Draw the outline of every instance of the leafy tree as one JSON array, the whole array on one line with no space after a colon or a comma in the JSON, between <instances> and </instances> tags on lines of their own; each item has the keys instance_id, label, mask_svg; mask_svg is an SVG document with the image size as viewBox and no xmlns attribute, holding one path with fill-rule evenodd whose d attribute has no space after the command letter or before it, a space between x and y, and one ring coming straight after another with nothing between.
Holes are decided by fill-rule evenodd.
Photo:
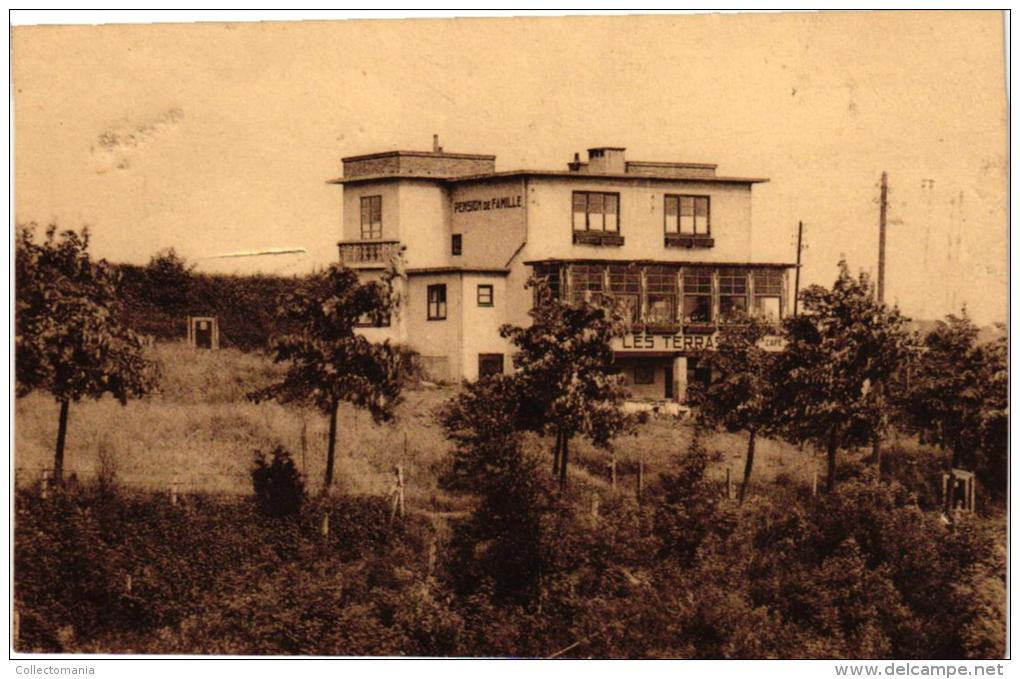
<instances>
[{"instance_id":1,"label":"leafy tree","mask_svg":"<svg viewBox=\"0 0 1020 679\"><path fill-rule=\"evenodd\" d=\"M290 363L282 381L248 394L256 402L272 398L285 402L307 402L329 417L328 450L323 491L328 493L333 481L338 408L341 402L348 402L359 408L367 409L376 422L392 420L408 370L409 359L407 351L394 346L387 341L374 344L354 331L363 319L381 322L393 313L399 303L391 285L393 273L388 274L382 281L359 282L356 272L338 265L333 265L323 272L312 275L304 289L282 297L277 312L283 322L297 324L298 331L275 339L273 343L274 361Z\"/></svg>"},{"instance_id":2,"label":"leafy tree","mask_svg":"<svg viewBox=\"0 0 1020 679\"><path fill-rule=\"evenodd\" d=\"M189 265L186 260L178 255L174 248L166 248L153 255L144 270L144 274L146 285L145 290L151 297L150 301L158 310L177 316L182 315L186 312L190 302L194 279L193 273L194 265Z\"/></svg>"},{"instance_id":3,"label":"leafy tree","mask_svg":"<svg viewBox=\"0 0 1020 679\"><path fill-rule=\"evenodd\" d=\"M662 475L657 492L661 494L655 511L654 529L661 542L661 551L663 555L675 558L683 565L689 565L693 562L698 548L708 535L729 530L726 521L720 519L718 489L706 479L705 475L709 462L708 454L703 444L703 431L699 425L695 430L688 452L677 460L674 469Z\"/></svg>"},{"instance_id":4,"label":"leafy tree","mask_svg":"<svg viewBox=\"0 0 1020 679\"><path fill-rule=\"evenodd\" d=\"M775 374L776 354L761 347L762 338L776 333L777 329L761 319L751 317L721 328L716 352L706 352L705 361L721 377L706 387L693 386L690 391L691 399L698 407L700 417L710 423L723 426L731 431L745 431L749 435L743 477L739 493L739 501L743 504L752 472L757 436L772 434L776 428Z\"/></svg>"},{"instance_id":5,"label":"leafy tree","mask_svg":"<svg viewBox=\"0 0 1020 679\"><path fill-rule=\"evenodd\" d=\"M58 234L55 224L47 228L45 241L38 243L34 241L34 224L19 228L16 246L15 370L17 395L22 396L34 390L43 390L53 395L60 407L54 462L54 481L62 483L69 405L86 397L97 399L108 392L124 405L130 397L141 397L155 385L154 365L144 357L140 338L122 323L118 290L119 274L103 260L92 262L88 252L89 236L87 228L81 234L68 230Z\"/></svg>"},{"instance_id":6,"label":"leafy tree","mask_svg":"<svg viewBox=\"0 0 1020 679\"><path fill-rule=\"evenodd\" d=\"M869 280L863 273L856 279L851 276L845 261L841 261L839 275L831 290L815 285L801 292L803 314L784 320L785 333L789 343L785 351L776 355L776 394L779 418L786 436L797 442L810 441L827 450L827 488L831 491L835 486L838 448L872 442L882 426L882 403L875 385L883 383L895 372L907 355L907 337L903 327L905 320L896 309L891 309L875 300Z\"/></svg>"},{"instance_id":7,"label":"leafy tree","mask_svg":"<svg viewBox=\"0 0 1020 679\"><path fill-rule=\"evenodd\" d=\"M929 441L951 451L951 468L967 466L978 471L981 481L998 492L1004 491L1007 467L1008 383L1006 336L985 344L978 344L978 329L964 312L961 316L949 315L926 335L910 366L910 377L896 403L906 425Z\"/></svg>"},{"instance_id":8,"label":"leafy tree","mask_svg":"<svg viewBox=\"0 0 1020 679\"><path fill-rule=\"evenodd\" d=\"M554 298L543 282L533 281L537 302L530 313L533 322L527 327L504 325L500 333L517 348L513 360L516 371L514 375L519 403L519 427L542 434L551 433L556 436L553 470L562 490L566 487L569 442L577 434L583 435L597 445L604 446L630 425L630 419L619 409L626 393L614 365L610 340L626 331L626 318L621 307L597 305L587 302L572 304Z\"/></svg>"}]
</instances>

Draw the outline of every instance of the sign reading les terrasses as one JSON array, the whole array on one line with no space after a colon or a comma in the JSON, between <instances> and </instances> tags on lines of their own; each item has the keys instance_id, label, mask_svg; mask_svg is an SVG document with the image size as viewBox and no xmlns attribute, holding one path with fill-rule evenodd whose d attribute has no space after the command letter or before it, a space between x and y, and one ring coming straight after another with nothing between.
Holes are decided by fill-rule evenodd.
<instances>
[{"instance_id":1,"label":"sign reading les terrasses","mask_svg":"<svg viewBox=\"0 0 1020 679\"><path fill-rule=\"evenodd\" d=\"M487 199L460 201L453 203L454 212L471 212L483 210L501 209L520 208L523 204L521 195L512 196L494 197Z\"/></svg>"},{"instance_id":2,"label":"sign reading les terrasses","mask_svg":"<svg viewBox=\"0 0 1020 679\"><path fill-rule=\"evenodd\" d=\"M613 340L611 346L614 351L641 352L684 351L715 350L718 342L717 334L695 335L676 334L672 335L661 335L638 333L632 333ZM760 349L770 352L780 352L785 350L787 342L783 337L770 335L762 338L758 343Z\"/></svg>"},{"instance_id":3,"label":"sign reading les terrasses","mask_svg":"<svg viewBox=\"0 0 1020 679\"><path fill-rule=\"evenodd\" d=\"M611 345L614 351L626 351L630 352L641 351L685 351L714 350L716 346L716 334L696 335L661 335L634 333L613 340Z\"/></svg>"}]
</instances>

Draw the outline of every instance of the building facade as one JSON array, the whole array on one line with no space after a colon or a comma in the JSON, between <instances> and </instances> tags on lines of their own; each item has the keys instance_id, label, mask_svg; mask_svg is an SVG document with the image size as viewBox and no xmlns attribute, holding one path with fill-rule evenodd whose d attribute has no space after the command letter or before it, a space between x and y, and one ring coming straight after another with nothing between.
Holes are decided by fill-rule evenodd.
<instances>
[{"instance_id":1,"label":"building facade","mask_svg":"<svg viewBox=\"0 0 1020 679\"><path fill-rule=\"evenodd\" d=\"M689 381L704 378L698 359L714 348L719 325L746 312L781 319L790 309L789 264L752 261L752 186L766 179L717 175L715 164L628 161L622 147L589 148L587 162L576 155L564 170L495 171L495 156L444 152L435 140L431 152L394 151L343 158L343 176L331 182L343 186L343 237L339 244L340 261L366 278L378 276L391 264L399 270L401 305L385 327L364 327L367 337L406 343L421 354L425 368L438 379L472 379L492 371L509 371L512 348L498 334L502 323L527 324L534 294L525 284L534 275L544 276L557 296L570 300L616 297L630 308L632 330L614 345L616 361L635 399L682 401Z\"/></svg>"}]
</instances>

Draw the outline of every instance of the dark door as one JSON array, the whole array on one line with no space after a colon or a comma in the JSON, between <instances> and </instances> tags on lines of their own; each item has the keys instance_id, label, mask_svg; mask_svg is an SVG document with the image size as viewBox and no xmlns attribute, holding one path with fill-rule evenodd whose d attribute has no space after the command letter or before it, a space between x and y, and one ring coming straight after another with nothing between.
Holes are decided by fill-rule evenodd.
<instances>
[{"instance_id":1,"label":"dark door","mask_svg":"<svg viewBox=\"0 0 1020 679\"><path fill-rule=\"evenodd\" d=\"M674 397L674 390L673 367L671 362L670 364L666 365L664 369L665 395L664 393L664 398L671 401Z\"/></svg>"},{"instance_id":2,"label":"dark door","mask_svg":"<svg viewBox=\"0 0 1020 679\"><path fill-rule=\"evenodd\" d=\"M212 345L212 331L211 322L206 320L196 321L195 336L195 343L197 348L211 349Z\"/></svg>"}]
</instances>

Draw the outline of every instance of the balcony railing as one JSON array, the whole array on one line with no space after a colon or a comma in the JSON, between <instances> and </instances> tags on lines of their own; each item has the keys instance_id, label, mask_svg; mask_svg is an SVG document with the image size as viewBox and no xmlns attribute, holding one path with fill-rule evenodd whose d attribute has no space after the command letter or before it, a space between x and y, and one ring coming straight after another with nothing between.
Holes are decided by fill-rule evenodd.
<instances>
[{"instance_id":1,"label":"balcony railing","mask_svg":"<svg viewBox=\"0 0 1020 679\"><path fill-rule=\"evenodd\" d=\"M338 243L340 262L343 266L354 268L383 268L399 255L402 249L399 241L380 241L342 241Z\"/></svg>"}]
</instances>

